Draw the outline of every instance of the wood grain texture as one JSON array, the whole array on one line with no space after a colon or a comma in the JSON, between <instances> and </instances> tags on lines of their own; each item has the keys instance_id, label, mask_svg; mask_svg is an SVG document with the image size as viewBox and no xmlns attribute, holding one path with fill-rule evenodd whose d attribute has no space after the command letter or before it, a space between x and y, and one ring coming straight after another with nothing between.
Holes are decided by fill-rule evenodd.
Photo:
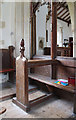
<instances>
[{"instance_id":1,"label":"wood grain texture","mask_svg":"<svg viewBox=\"0 0 76 120\"><path fill-rule=\"evenodd\" d=\"M18 58L20 59L16 60L16 94L17 100L21 102L22 104L27 105L28 103L28 76L27 63L27 59L25 58L21 59L23 58Z\"/></svg>"},{"instance_id":2,"label":"wood grain texture","mask_svg":"<svg viewBox=\"0 0 76 120\"><path fill-rule=\"evenodd\" d=\"M52 2L52 34L51 47L51 58L54 59L56 58L57 54L57 3L56 2Z\"/></svg>"},{"instance_id":3,"label":"wood grain texture","mask_svg":"<svg viewBox=\"0 0 76 120\"><path fill-rule=\"evenodd\" d=\"M29 74L29 78L31 78L32 79L43 83L57 88L62 89L69 92L74 93L74 86L71 85L67 86L59 85L53 82L57 81L55 80L54 80L49 77L43 76L44 75L40 75L33 73L35 74Z\"/></svg>"}]
</instances>

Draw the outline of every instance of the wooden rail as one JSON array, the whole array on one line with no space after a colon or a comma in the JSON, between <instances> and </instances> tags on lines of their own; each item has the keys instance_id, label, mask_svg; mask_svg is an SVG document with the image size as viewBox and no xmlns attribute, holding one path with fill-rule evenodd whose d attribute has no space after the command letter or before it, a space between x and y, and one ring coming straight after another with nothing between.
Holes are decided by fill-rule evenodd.
<instances>
[{"instance_id":1,"label":"wooden rail","mask_svg":"<svg viewBox=\"0 0 76 120\"><path fill-rule=\"evenodd\" d=\"M54 64L56 64L61 63L57 60L44 60L38 59L40 60L28 60L28 67L30 68L34 67L43 66Z\"/></svg>"}]
</instances>

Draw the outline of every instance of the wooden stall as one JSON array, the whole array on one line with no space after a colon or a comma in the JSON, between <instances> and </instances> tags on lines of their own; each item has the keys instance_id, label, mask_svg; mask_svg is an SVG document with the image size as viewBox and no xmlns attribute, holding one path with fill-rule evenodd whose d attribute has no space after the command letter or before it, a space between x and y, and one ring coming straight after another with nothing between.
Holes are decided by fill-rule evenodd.
<instances>
[{"instance_id":1,"label":"wooden stall","mask_svg":"<svg viewBox=\"0 0 76 120\"><path fill-rule=\"evenodd\" d=\"M66 86L58 85L54 83L58 78L60 78L69 79L67 78L71 76L75 77L75 73L76 67L75 63L76 59L71 59L73 58L67 59L69 58L60 59L62 58L52 59L48 58L44 59L40 58L35 58L34 56L34 60L27 60L24 55L24 40L22 40L21 45L20 52L21 50L21 55L17 58L16 63L16 98L13 98L13 102L19 106L20 107L27 112L35 105L53 96L53 94L51 94L54 93L55 94L54 90L57 88L59 90L63 90L73 94L74 98L74 113L76 113L76 104L75 99L76 95L75 88L76 90L75 86L70 85ZM29 95L28 84L29 86L28 81L28 77L32 79L33 80L40 82L46 85L48 89L50 93L50 94L45 94L44 96L38 97L38 98L31 101L29 101ZM28 73L28 68L34 68L34 69L29 75ZM52 93L50 92L51 89L50 89L52 86L53 90ZM54 68L55 66L55 70Z\"/></svg>"},{"instance_id":2,"label":"wooden stall","mask_svg":"<svg viewBox=\"0 0 76 120\"><path fill-rule=\"evenodd\" d=\"M9 46L9 48L7 49L0 49L0 73L9 73L9 80L12 80L14 79L15 63L15 59L13 55L14 49L14 47L13 46ZM11 82L13 81L9 81Z\"/></svg>"}]
</instances>

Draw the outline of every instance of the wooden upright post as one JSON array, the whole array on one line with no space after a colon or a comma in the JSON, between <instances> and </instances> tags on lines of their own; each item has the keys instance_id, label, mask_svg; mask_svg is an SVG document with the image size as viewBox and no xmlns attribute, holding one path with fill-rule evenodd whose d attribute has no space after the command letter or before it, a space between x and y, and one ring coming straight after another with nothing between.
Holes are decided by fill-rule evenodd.
<instances>
[{"instance_id":1,"label":"wooden upright post","mask_svg":"<svg viewBox=\"0 0 76 120\"><path fill-rule=\"evenodd\" d=\"M36 15L33 9L33 2L31 2L30 7L30 11L31 25L31 54L30 58L32 58L36 53Z\"/></svg>"},{"instance_id":2,"label":"wooden upright post","mask_svg":"<svg viewBox=\"0 0 76 120\"><path fill-rule=\"evenodd\" d=\"M57 3L56 2L52 2L52 33L51 46L51 59L55 59L57 55ZM54 65L52 65L52 74L51 78L54 79L56 79L56 66Z\"/></svg>"},{"instance_id":3,"label":"wooden upright post","mask_svg":"<svg viewBox=\"0 0 76 120\"><path fill-rule=\"evenodd\" d=\"M75 87L74 91L75 89L74 96L74 108L73 111L75 115L76 113L76 74L75 75ZM74 64L76 67L76 62ZM75 68L75 73L76 73L76 69Z\"/></svg>"},{"instance_id":4,"label":"wooden upright post","mask_svg":"<svg viewBox=\"0 0 76 120\"><path fill-rule=\"evenodd\" d=\"M74 99L74 110L73 111L75 115L76 113L76 89L75 87Z\"/></svg>"},{"instance_id":5,"label":"wooden upright post","mask_svg":"<svg viewBox=\"0 0 76 120\"><path fill-rule=\"evenodd\" d=\"M21 54L18 58L17 56L16 63L16 99L13 99L13 102L26 111L28 111L29 106L28 95L28 61L26 57L25 59L24 52L25 48L24 47L24 41L22 38L21 42L20 46L21 44L20 50Z\"/></svg>"},{"instance_id":6,"label":"wooden upright post","mask_svg":"<svg viewBox=\"0 0 76 120\"><path fill-rule=\"evenodd\" d=\"M52 34L51 47L51 58L54 59L56 58L57 54L57 3L56 2L52 2Z\"/></svg>"},{"instance_id":7,"label":"wooden upright post","mask_svg":"<svg viewBox=\"0 0 76 120\"><path fill-rule=\"evenodd\" d=\"M33 15L33 55L36 55L36 16L34 12Z\"/></svg>"}]
</instances>

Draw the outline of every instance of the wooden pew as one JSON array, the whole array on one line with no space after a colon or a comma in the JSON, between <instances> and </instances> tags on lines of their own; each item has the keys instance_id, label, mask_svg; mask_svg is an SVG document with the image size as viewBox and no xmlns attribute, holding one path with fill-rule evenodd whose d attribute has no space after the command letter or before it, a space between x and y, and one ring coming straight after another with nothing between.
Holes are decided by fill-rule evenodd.
<instances>
[{"instance_id":1,"label":"wooden pew","mask_svg":"<svg viewBox=\"0 0 76 120\"><path fill-rule=\"evenodd\" d=\"M9 48L7 49L0 49L0 73L9 73L9 80L14 80L13 79L14 77L15 65L15 59L13 55L14 47L13 46L9 46ZM12 82L13 81L11 81L11 82Z\"/></svg>"},{"instance_id":2,"label":"wooden pew","mask_svg":"<svg viewBox=\"0 0 76 120\"><path fill-rule=\"evenodd\" d=\"M55 88L62 89L66 91L68 91L74 94L75 97L74 98L76 97L76 93L75 90L76 88L72 86L67 86L57 85L54 83L56 79L53 78L54 75L56 75L56 70L55 72L53 71L58 69L56 69L56 65L57 67L58 65L62 67L63 66L68 67L64 65L66 64L62 64L62 62L61 61L56 59L57 60L53 60L49 59L50 60L45 59L29 60L26 59L24 55L24 50L25 50L24 46L24 42L23 38L21 42L21 46L20 50L21 54L16 60L16 98L13 98L13 103L14 103L20 107L27 112L35 105L51 97L52 96L51 92L50 94L46 94L43 96L38 98L31 101L29 101L29 97L28 96L29 92L28 87L28 77L36 81L46 84L46 86L50 89L49 85L50 86L51 86ZM45 67L52 66L51 68L52 74L51 76L43 75L47 72L44 72L45 70L43 67L43 71L44 69L43 73L39 74L41 72L39 71L43 66ZM28 75L28 68L35 68L35 69L34 73L32 73ZM74 99L74 113L76 113L76 103ZM75 66L69 65L72 67L73 67ZM76 68L76 66L74 67ZM37 73L38 71L39 73Z\"/></svg>"},{"instance_id":3,"label":"wooden pew","mask_svg":"<svg viewBox=\"0 0 76 120\"><path fill-rule=\"evenodd\" d=\"M60 95L62 98L63 96L63 95L67 97L68 95L65 93L69 92L68 93L70 97L71 99L71 96L73 101L74 99L74 113L76 113L76 101L75 103L76 99L76 90L75 92L76 88L76 85L75 86L70 85L68 86L64 86L55 84L53 81L59 79L64 79L68 80L68 77L75 77L76 69L76 58L68 57L58 57L56 58L58 62L56 64L55 62L55 66L53 63L53 67L55 67L56 71L55 75L56 79L52 79L52 74L54 69L52 69L52 64L51 66L49 65L42 67L44 66L40 67L35 68L37 67L35 67L29 76L29 78L33 79L33 80L41 82L50 85L48 86L53 86L55 88L59 88L57 89L56 89L55 93L58 91L57 95L61 94ZM34 56L33 60L34 59L35 60L39 59L37 60L51 60L50 56ZM76 82L75 80L75 85L76 83ZM72 92L72 97L71 95ZM63 90L65 91L62 91Z\"/></svg>"}]
</instances>

